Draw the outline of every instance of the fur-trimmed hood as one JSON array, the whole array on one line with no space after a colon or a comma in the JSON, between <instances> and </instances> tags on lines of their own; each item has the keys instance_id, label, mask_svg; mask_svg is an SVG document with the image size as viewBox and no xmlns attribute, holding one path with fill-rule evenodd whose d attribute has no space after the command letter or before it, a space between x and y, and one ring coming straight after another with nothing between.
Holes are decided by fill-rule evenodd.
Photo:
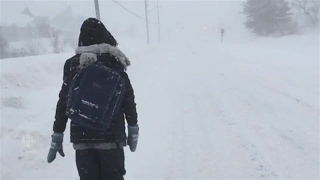
<instances>
[{"instance_id":1,"label":"fur-trimmed hood","mask_svg":"<svg viewBox=\"0 0 320 180\"><path fill-rule=\"evenodd\" d=\"M93 63L97 61L97 55L100 55L104 53L107 53L115 57L124 67L124 69L128 69L126 68L131 65L131 64L129 60L125 55L119 48L112 46L108 44L93 44L95 45L85 46L80 46L76 48L76 54L81 54L80 57L80 66Z\"/></svg>"}]
</instances>

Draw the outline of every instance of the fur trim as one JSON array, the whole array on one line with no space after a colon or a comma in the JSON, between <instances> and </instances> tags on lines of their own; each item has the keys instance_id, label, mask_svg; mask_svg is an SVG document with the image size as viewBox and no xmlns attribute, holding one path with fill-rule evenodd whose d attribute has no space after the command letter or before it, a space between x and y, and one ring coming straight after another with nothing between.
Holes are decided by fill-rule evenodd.
<instances>
[{"instance_id":1,"label":"fur trim","mask_svg":"<svg viewBox=\"0 0 320 180\"><path fill-rule=\"evenodd\" d=\"M81 63L81 58L83 55L83 62L95 62L97 59L96 55L100 55L104 53L108 53L117 58L117 60L119 60L124 67L126 69L129 65L130 67L131 63L127 57L125 55L119 48L112 46L108 44L94 44L96 45L84 46L80 46L76 48L76 54L81 54L80 61L80 65ZM91 61L94 60L93 54L94 56L95 54L95 61Z\"/></svg>"},{"instance_id":2,"label":"fur trim","mask_svg":"<svg viewBox=\"0 0 320 180\"><path fill-rule=\"evenodd\" d=\"M82 67L93 63L97 61L97 55L92 53L82 53L80 56L80 66Z\"/></svg>"}]
</instances>

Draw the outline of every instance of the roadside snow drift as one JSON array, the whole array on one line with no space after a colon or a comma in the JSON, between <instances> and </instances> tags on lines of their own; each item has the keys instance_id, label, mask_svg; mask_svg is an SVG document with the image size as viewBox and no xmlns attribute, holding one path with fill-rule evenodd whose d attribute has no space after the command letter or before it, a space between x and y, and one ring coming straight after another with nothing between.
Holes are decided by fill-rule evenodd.
<instances>
[{"instance_id":1,"label":"roadside snow drift","mask_svg":"<svg viewBox=\"0 0 320 180\"><path fill-rule=\"evenodd\" d=\"M261 39L245 43L220 43L209 41L195 43L193 42L167 43L160 46L141 46L125 44L121 47L133 64L128 70L136 95L141 131L137 152L131 153L126 147L126 157L127 179L249 179L257 178L266 179L319 179L319 36L293 37L278 39ZM66 157L62 158L58 154L56 159L51 165L45 162L50 143L56 103L62 80L62 71L64 63L73 53L59 55L43 56L1 60L1 179L78 179L75 163L74 151L69 141L69 130L65 132L64 146Z\"/></svg>"}]
</instances>

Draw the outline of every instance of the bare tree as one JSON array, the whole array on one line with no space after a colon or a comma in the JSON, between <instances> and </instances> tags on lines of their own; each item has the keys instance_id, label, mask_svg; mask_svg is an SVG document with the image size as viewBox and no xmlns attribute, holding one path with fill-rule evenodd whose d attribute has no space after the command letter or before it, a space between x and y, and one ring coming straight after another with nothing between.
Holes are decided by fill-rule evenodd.
<instances>
[{"instance_id":1,"label":"bare tree","mask_svg":"<svg viewBox=\"0 0 320 180\"><path fill-rule=\"evenodd\" d=\"M294 8L296 8L299 12L301 14L308 18L309 21L310 19L310 23L315 27L319 24L319 19L320 5L320 1L318 0L293 0L292 4Z\"/></svg>"},{"instance_id":2,"label":"bare tree","mask_svg":"<svg viewBox=\"0 0 320 180\"><path fill-rule=\"evenodd\" d=\"M62 31L58 29L53 29L55 28L51 29L50 33L51 39L51 44L53 48L53 52L57 54L63 52L63 44Z\"/></svg>"},{"instance_id":3,"label":"bare tree","mask_svg":"<svg viewBox=\"0 0 320 180\"><path fill-rule=\"evenodd\" d=\"M40 41L35 39L30 39L32 40L28 40L26 43L25 51L27 52L26 56L32 56L39 55L43 53L43 49L42 45Z\"/></svg>"},{"instance_id":4,"label":"bare tree","mask_svg":"<svg viewBox=\"0 0 320 180\"><path fill-rule=\"evenodd\" d=\"M8 54L9 43L2 37L2 34L0 34L0 59L5 58L7 58Z\"/></svg>"}]
</instances>

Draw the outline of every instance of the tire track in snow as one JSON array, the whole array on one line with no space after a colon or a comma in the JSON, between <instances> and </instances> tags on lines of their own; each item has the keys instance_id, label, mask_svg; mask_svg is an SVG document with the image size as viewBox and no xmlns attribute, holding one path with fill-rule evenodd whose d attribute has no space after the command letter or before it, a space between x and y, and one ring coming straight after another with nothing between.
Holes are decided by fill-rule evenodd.
<instances>
[{"instance_id":1,"label":"tire track in snow","mask_svg":"<svg viewBox=\"0 0 320 180\"><path fill-rule=\"evenodd\" d=\"M231 111L224 108L223 99L218 98L223 94L222 97L235 99L232 103L236 102L237 96L231 95L225 86L218 94L221 95L215 97L218 103L214 102L213 98L210 98L212 107L217 107L220 114L219 114L221 122L225 124L226 129L235 136L236 136L239 141L236 145L238 149L241 145L242 153L241 155L247 158L253 165L255 169L255 173L250 175L252 179L253 178L277 178L278 176L271 164L269 162L256 146L255 144L250 138L254 134L248 134L242 133L247 131L249 127L243 128L238 124L245 122L236 122L237 117L232 117L232 113L227 111ZM209 97L212 90L208 91L209 87L205 87L202 89L207 89L206 93ZM223 84L231 84L231 82L224 79ZM230 104L226 104L229 108L234 107ZM242 107L246 105L242 104Z\"/></svg>"},{"instance_id":2,"label":"tire track in snow","mask_svg":"<svg viewBox=\"0 0 320 180\"><path fill-rule=\"evenodd\" d=\"M250 116L244 116L243 120L246 120L246 125L242 124L243 130L252 131L246 133L248 137L259 144L258 148L263 150L263 154L274 153L269 155L268 156L269 162L272 162L273 166L276 166L276 169L281 169L285 166L293 166L290 168L295 168L297 174L294 176L302 175L297 168L300 166L297 162L303 163L311 163L315 160L312 160L312 153L310 157L304 150L303 146L291 138L286 131L280 129L276 125L278 122L271 123L276 119L281 119L278 113L272 113L272 111L266 111L265 112L266 108L261 109L263 106L264 102L268 102L271 100L266 100L263 96L255 97L258 92L254 92L250 89L235 88L235 92L234 97L238 97L239 100L244 102L247 106L242 106L243 110ZM260 137L268 141L263 143L257 139ZM241 87L238 82L234 82L235 87ZM289 157L300 158L294 161L289 159ZM269 106L273 106L277 107L276 104L269 104ZM314 173L314 170L310 169L310 174ZM289 153L282 152L285 148ZM273 154L276 152L281 152L281 154ZM250 87L246 83L244 87ZM288 174L285 176L290 177L290 175ZM269 121L271 117L273 120ZM308 160L304 159L308 157ZM279 160L283 159L282 162ZM248 126L250 124L251 128ZM279 144L276 146L277 142ZM254 122L254 118L256 118ZM273 159L272 161L269 159Z\"/></svg>"},{"instance_id":3,"label":"tire track in snow","mask_svg":"<svg viewBox=\"0 0 320 180\"><path fill-rule=\"evenodd\" d=\"M168 178L213 178L215 177L228 178L232 177L237 178L241 177L246 178L250 177L254 178L275 178L277 175L268 161L264 157L253 142L249 139L247 134L241 133L246 129L239 130L239 126L235 116L232 119L232 113L222 107L224 99L237 98L234 93L227 92L237 90L231 81L222 81L218 79L225 76L220 73L212 79L208 80L208 74L212 74L212 68L209 66L198 71L193 68L192 62L184 62L189 69L179 72L180 76L176 79L183 79L185 74L192 73L191 79L184 80L183 83L179 83L172 85L177 97L177 101L181 103L182 99L192 105L180 105L180 109L191 109L187 115L182 112L176 112L175 119L181 126L179 130L174 135L174 141L171 140L173 148L171 165L172 169L169 173ZM215 96L212 95L213 88L208 87L212 80L221 81ZM244 163L246 168L255 169L254 171L249 171L240 166ZM232 174L229 173L228 168L237 171ZM194 86L199 88L187 89L188 86ZM218 103L214 104L211 99L217 99ZM212 107L215 107L215 111L212 111ZM217 131L218 135L211 131ZM242 173L238 170L244 169ZM186 93L181 95L181 91ZM243 105L243 101L238 102ZM178 59L187 59L179 57ZM169 72L173 74L177 72ZM240 157L237 157L240 153Z\"/></svg>"},{"instance_id":4,"label":"tire track in snow","mask_svg":"<svg viewBox=\"0 0 320 180\"><path fill-rule=\"evenodd\" d=\"M203 136L199 132L200 127L200 123L197 122L199 117L197 116L199 115L196 110L198 106L197 102L193 100L193 95L191 91L186 91L184 83L180 84L179 83L174 85L173 92L175 98L173 99L174 107L178 106L179 110L175 109L169 114L173 115L173 119L178 126L174 128L173 139L171 145L172 146L171 163L171 169L169 173L168 172L168 177L173 178L193 178L198 177L201 172L197 167L199 167L201 162L199 161L201 149L203 145ZM182 99L184 101L180 104ZM193 111L187 111L191 109Z\"/></svg>"},{"instance_id":5,"label":"tire track in snow","mask_svg":"<svg viewBox=\"0 0 320 180\"><path fill-rule=\"evenodd\" d=\"M168 178L214 178L215 166L215 155L212 147L214 147L214 141L211 141L210 136L215 135L211 131L216 129L210 127L212 124L212 117L209 111L207 96L206 98L202 93L203 89L193 88L194 87L201 87L202 80L206 80L206 76L199 70L193 68L193 60L189 58L190 62L184 62L186 69L181 70L178 75L174 67L172 73L182 82L176 81L171 85L173 97L173 107L177 106L180 107L169 114L173 114L173 119L178 122L179 125L173 134L173 139L171 144L173 151L171 155L172 160L170 166L171 170L168 174ZM189 79L184 78L186 74L190 74L192 71L192 75L188 76ZM176 59L186 59L186 57L176 57Z\"/></svg>"},{"instance_id":6,"label":"tire track in snow","mask_svg":"<svg viewBox=\"0 0 320 180\"><path fill-rule=\"evenodd\" d=\"M253 128L250 124L246 119L247 115L245 115L250 113L250 107L246 101L246 99L238 98L242 96L239 92L244 90L243 87L234 82L229 80L228 76L237 75L229 78L237 79L238 75L229 73L231 72L227 63L222 63L217 61L213 61L207 57L205 62L210 70L216 74L214 77L210 76L210 80L213 81L216 86L208 86L208 83L203 83L203 88L206 92L207 96L213 98L207 98L212 100L210 105L217 108L216 114L218 114L218 119L221 119L226 125L226 129L235 136L239 136L239 139L241 143L241 148L245 150L246 155L251 161L255 166L258 174L252 174L253 177L260 178L279 178L279 173L275 171L275 169L266 156L266 154L261 152L256 140L251 138L257 135L252 128ZM245 122L241 122L240 120L246 120ZM249 130L251 132L246 132ZM247 97L250 99L250 96Z\"/></svg>"},{"instance_id":7,"label":"tire track in snow","mask_svg":"<svg viewBox=\"0 0 320 180\"><path fill-rule=\"evenodd\" d=\"M207 74L212 74L212 68L205 68L200 71L193 69L180 72L182 75L192 71L194 77L185 82L188 85L197 86L196 90L184 88L184 84L176 84L175 89L180 96L178 99L186 98L184 102L188 102L192 104L192 114L187 116L181 115L178 121L183 125L181 133L178 137L181 141L181 145L177 144L173 144L175 150L172 166L179 164L176 171L171 171L169 177L182 178L204 178L222 177L226 178L235 177L240 177L249 178L247 176L263 178L278 177L270 164L257 149L255 145L251 142L247 136L235 129L228 126L235 126L238 128L236 121L225 114L226 110L222 108L219 104L215 104L217 111L212 111L213 102L209 99L218 98L222 102L220 95L224 98L238 98L232 94L227 94L228 87L219 86L219 94L216 98L212 96L212 89L206 85L210 84ZM233 157L240 162L241 158L245 157L247 166L256 169L253 174L244 173L240 173L229 174L224 167L231 166L232 162L228 159L221 159L229 162L222 162L223 165L219 166L221 162L215 161L222 152L226 153L221 157L228 158L228 155L237 155L236 151L240 151L243 157ZM222 129L217 131L224 140L219 142L215 134L211 132L213 130L212 126ZM234 169L241 169L241 163L232 165ZM186 143L193 144L193 152L190 152L190 147ZM187 91L186 96L181 96L179 92ZM222 85L230 83L230 81L218 82ZM220 78L225 75L219 74L213 79ZM190 159L194 159L192 167L187 163L190 163ZM196 136L200 138L193 140L188 137ZM189 108L182 105L183 109ZM189 64L185 66L193 67ZM197 146L201 147L200 150ZM180 112L176 114L182 114ZM187 155L188 159L185 158ZM189 126L194 128L189 128Z\"/></svg>"}]
</instances>

